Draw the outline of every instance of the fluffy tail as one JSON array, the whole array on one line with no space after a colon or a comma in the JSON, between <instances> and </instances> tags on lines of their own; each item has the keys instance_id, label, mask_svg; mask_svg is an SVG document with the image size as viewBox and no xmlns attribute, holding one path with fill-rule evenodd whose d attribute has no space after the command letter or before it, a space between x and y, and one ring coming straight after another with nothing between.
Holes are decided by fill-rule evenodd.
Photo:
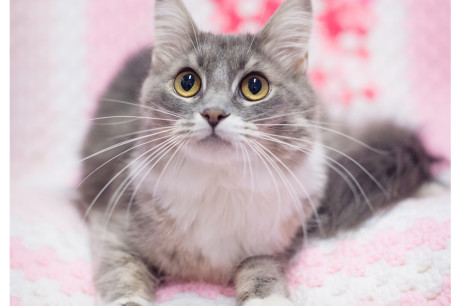
<instances>
[{"instance_id":1,"label":"fluffy tail","mask_svg":"<svg viewBox=\"0 0 460 306\"><path fill-rule=\"evenodd\" d=\"M349 140L345 146L335 147L345 154L334 154L333 159L337 162L332 162L329 171L329 181L321 205L318 210L319 218L312 218L308 224L309 237L317 235L324 236L330 236L343 229L352 229L371 216L375 212L389 207L396 202L411 195L425 182L433 178L430 170L433 163L438 160L428 153L415 133L390 124L381 124L368 130L358 138L371 147L369 148Z\"/></svg>"}]
</instances>

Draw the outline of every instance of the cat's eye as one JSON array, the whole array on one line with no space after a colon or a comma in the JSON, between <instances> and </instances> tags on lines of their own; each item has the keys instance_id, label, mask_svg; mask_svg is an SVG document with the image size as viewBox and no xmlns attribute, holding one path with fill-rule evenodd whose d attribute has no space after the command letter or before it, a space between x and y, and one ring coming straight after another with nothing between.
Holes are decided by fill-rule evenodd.
<instances>
[{"instance_id":1,"label":"cat's eye","mask_svg":"<svg viewBox=\"0 0 460 306\"><path fill-rule=\"evenodd\" d=\"M182 72L175 78L174 83L174 88L176 92L180 95L184 97L191 97L195 95L200 89L201 85L201 81L198 75L194 72L190 70Z\"/></svg>"},{"instance_id":2,"label":"cat's eye","mask_svg":"<svg viewBox=\"0 0 460 306\"><path fill-rule=\"evenodd\" d=\"M241 84L241 91L245 98L251 101L257 101L265 97L268 93L269 89L269 85L267 80L263 77L259 75L252 74L244 78Z\"/></svg>"}]
</instances>

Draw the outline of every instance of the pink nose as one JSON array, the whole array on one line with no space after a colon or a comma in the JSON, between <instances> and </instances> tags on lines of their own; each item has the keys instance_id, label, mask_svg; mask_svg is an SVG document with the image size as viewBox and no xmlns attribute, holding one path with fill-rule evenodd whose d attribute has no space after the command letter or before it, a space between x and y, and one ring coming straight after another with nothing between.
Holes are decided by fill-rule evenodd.
<instances>
[{"instance_id":1,"label":"pink nose","mask_svg":"<svg viewBox=\"0 0 460 306\"><path fill-rule=\"evenodd\" d=\"M218 124L221 121L229 116L230 114L220 109L216 108L211 108L203 111L201 114L208 122L212 128L215 128Z\"/></svg>"}]
</instances>

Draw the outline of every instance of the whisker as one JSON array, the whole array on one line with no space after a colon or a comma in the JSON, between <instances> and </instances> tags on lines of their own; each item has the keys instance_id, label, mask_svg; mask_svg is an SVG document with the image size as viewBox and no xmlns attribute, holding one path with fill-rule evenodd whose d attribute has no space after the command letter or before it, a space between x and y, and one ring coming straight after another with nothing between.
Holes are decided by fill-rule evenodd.
<instances>
[{"instance_id":1,"label":"whisker","mask_svg":"<svg viewBox=\"0 0 460 306\"><path fill-rule=\"evenodd\" d=\"M250 139L246 139L246 144L255 152L266 168L269 172L272 181L275 187L276 192L277 196L277 211L276 216L277 218L275 223L279 223L279 221L281 214L282 204L281 200L280 191L277 183L274 176L265 160L269 161L266 156L262 155L260 151ZM272 163L270 163L270 164L274 170L275 170Z\"/></svg>"},{"instance_id":2,"label":"whisker","mask_svg":"<svg viewBox=\"0 0 460 306\"><path fill-rule=\"evenodd\" d=\"M265 117L256 116L246 119L247 122L256 122L271 119L287 116L291 115L295 115L295 114L311 112L312 110L310 109L309 109L302 111L298 111L289 113L279 114L271 116Z\"/></svg>"},{"instance_id":3,"label":"whisker","mask_svg":"<svg viewBox=\"0 0 460 306\"><path fill-rule=\"evenodd\" d=\"M186 141L184 139L182 142L176 150L172 155L161 171L154 188L153 194L156 194L157 189L159 185L159 183L163 175L163 174L172 160L176 154L180 149L182 146Z\"/></svg>"},{"instance_id":4,"label":"whisker","mask_svg":"<svg viewBox=\"0 0 460 306\"><path fill-rule=\"evenodd\" d=\"M101 168L111 161L120 156L140 146L153 142L157 141L164 138L170 137L169 135L161 137L139 144L128 149L122 152L111 158L99 166L85 177L75 188L76 189L82 185L86 180L87 179ZM160 132L158 133L154 133L156 134L168 132L174 129L175 128L170 128L169 130ZM154 135L149 135L152 136Z\"/></svg>"},{"instance_id":5,"label":"whisker","mask_svg":"<svg viewBox=\"0 0 460 306\"><path fill-rule=\"evenodd\" d=\"M350 177L355 183L358 188L362 194L364 198L366 203L369 207L372 212L374 212L374 211L373 207L364 190L357 180L351 173L348 169L338 162L330 157L324 154L322 154L322 156L336 164L342 168ZM305 149L288 143L278 139L273 138L268 136L270 138L262 138L271 141L278 142L278 143L290 146L305 153L312 152L312 150ZM358 202L358 200L355 196L355 200L357 200Z\"/></svg>"},{"instance_id":6,"label":"whisker","mask_svg":"<svg viewBox=\"0 0 460 306\"><path fill-rule=\"evenodd\" d=\"M124 145L127 144L134 142L138 140L153 136L158 134L159 133L154 133L152 134L146 135L134 138L124 141L118 143L105 148L99 151L87 156L80 160L80 162L82 162L86 160L106 152L108 151Z\"/></svg>"},{"instance_id":7,"label":"whisker","mask_svg":"<svg viewBox=\"0 0 460 306\"><path fill-rule=\"evenodd\" d=\"M264 134L269 136L273 136L282 138L295 140L312 144L317 144L323 147L339 154L343 156L352 162L360 168L381 190L385 195L388 199L390 197L389 196L388 192L378 180L364 167L358 162L350 156L343 152L327 145L320 143L303 139L296 138L287 136L279 135L272 134L259 131L258 130L259 133Z\"/></svg>"},{"instance_id":8,"label":"whisker","mask_svg":"<svg viewBox=\"0 0 460 306\"><path fill-rule=\"evenodd\" d=\"M264 165L268 172L274 185L276 193L277 193L278 206L280 207L281 205L281 198L280 194L279 189L274 176L272 172L268 166L264 159L261 155L254 147L251 143L247 142L246 143L253 151L257 155ZM248 140L250 139L245 139Z\"/></svg>"},{"instance_id":9,"label":"whisker","mask_svg":"<svg viewBox=\"0 0 460 306\"><path fill-rule=\"evenodd\" d=\"M320 153L326 160L327 165L330 167L344 179L354 195L356 201L359 202L359 198L356 191L355 187L345 175L335 167L328 162L330 161L342 168L352 179L358 187L361 192L369 205L371 210L373 210L372 206L365 193L363 189L359 183L354 176L350 173L348 169L339 162L330 157L326 154ZM306 148L287 143L281 140L273 138L274 139L262 138L267 140L277 142L284 145L287 145L305 153L313 152L313 150Z\"/></svg>"},{"instance_id":10,"label":"whisker","mask_svg":"<svg viewBox=\"0 0 460 306\"><path fill-rule=\"evenodd\" d=\"M166 126L168 127L161 127L149 129L137 131L136 132L132 132L118 135L114 137L111 137L111 139L116 139L123 138L123 137L135 135L140 134L157 130L168 129L172 127L170 126Z\"/></svg>"},{"instance_id":11,"label":"whisker","mask_svg":"<svg viewBox=\"0 0 460 306\"><path fill-rule=\"evenodd\" d=\"M251 182L251 198L250 196L251 201L253 200L254 186L254 178L252 165L249 153L246 147L245 146L244 142L241 142L242 148L244 151L247 157L249 166L249 170Z\"/></svg>"},{"instance_id":12,"label":"whisker","mask_svg":"<svg viewBox=\"0 0 460 306\"><path fill-rule=\"evenodd\" d=\"M257 147L260 154L262 154L276 172L288 191L289 195L295 204L295 207L299 216L302 226L304 236L306 239L306 228L305 226L306 218L304 214L301 209L302 205L298 197L296 197L292 186L289 182L284 174L278 166L264 151L270 151L262 145L256 141L251 139L248 139L253 145ZM277 216L280 216L280 212L281 206L278 206L278 211Z\"/></svg>"},{"instance_id":13,"label":"whisker","mask_svg":"<svg viewBox=\"0 0 460 306\"><path fill-rule=\"evenodd\" d=\"M328 128L316 125L302 124L257 124L255 125L262 126L288 126L309 127L313 127L328 131L344 137L376 153L383 154L389 154L389 152L375 148L351 136L333 129Z\"/></svg>"},{"instance_id":14,"label":"whisker","mask_svg":"<svg viewBox=\"0 0 460 306\"><path fill-rule=\"evenodd\" d=\"M176 161L173 171L173 174L176 175L177 175L177 173L180 169L181 168L183 163L186 156L186 153L185 152L181 152L183 153L182 156L182 157L179 162L179 160ZM190 140L190 139L186 142L188 143Z\"/></svg>"},{"instance_id":15,"label":"whisker","mask_svg":"<svg viewBox=\"0 0 460 306\"><path fill-rule=\"evenodd\" d=\"M303 192L307 198L317 221L320 226L320 231L322 231L321 224L317 210L312 199L310 195L306 190L297 177L283 161L282 161L273 153L270 150L260 143L257 144L273 157L279 163L284 167L296 182ZM293 197L301 204L297 208L299 215L302 219L302 226L304 237L306 239L306 231L305 222L307 221L303 210L300 210L303 206L295 195L294 190L292 190ZM287 177L283 174L287 182L288 182ZM292 185L289 186L293 189ZM288 187L286 184L285 182L286 187Z\"/></svg>"},{"instance_id":16,"label":"whisker","mask_svg":"<svg viewBox=\"0 0 460 306\"><path fill-rule=\"evenodd\" d=\"M155 153L157 153L155 156L151 155L150 156L146 158L145 162L142 163L140 168L133 179L129 184L134 180L134 178L141 174L141 173L144 169L146 167L152 163L158 155L162 153L166 148L167 150L168 146L175 142L177 138L167 143L165 143L162 147L158 149ZM138 184L132 192L131 195L130 199L128 203L127 210L125 217L128 221L129 220L130 212L135 197L140 186L146 177L151 170L150 168L141 179Z\"/></svg>"},{"instance_id":17,"label":"whisker","mask_svg":"<svg viewBox=\"0 0 460 306\"><path fill-rule=\"evenodd\" d=\"M355 187L351 182L345 175L329 162L329 158L325 154L324 156L327 160L325 161L328 167L329 167L335 172L342 177L342 178L346 183L349 187L352 192L356 202L360 202L359 197L357 191ZM355 177L350 173L349 173L348 169L346 169L343 165L331 158L330 159L330 160L340 166L343 170L347 171L349 176L353 178ZM372 205L368 204L372 211L373 211ZM356 179L355 178L355 183L357 183Z\"/></svg>"},{"instance_id":18,"label":"whisker","mask_svg":"<svg viewBox=\"0 0 460 306\"><path fill-rule=\"evenodd\" d=\"M309 110L294 112L290 113L282 114L266 117L252 117L257 119L253 120L247 120L248 122L252 122L252 123L276 118L283 117L291 115L295 115L301 113L305 113L313 111L309 109ZM310 122L316 124L326 125L339 126L344 124L336 123L321 121L317 121L306 118L303 118L308 122Z\"/></svg>"},{"instance_id":19,"label":"whisker","mask_svg":"<svg viewBox=\"0 0 460 306\"><path fill-rule=\"evenodd\" d=\"M243 176L245 177L247 176L246 161L246 157L242 148L242 145L240 141L238 148L239 148L238 153L239 156L241 151L241 155L243 158Z\"/></svg>"},{"instance_id":20,"label":"whisker","mask_svg":"<svg viewBox=\"0 0 460 306\"><path fill-rule=\"evenodd\" d=\"M177 140L182 136L180 135L172 139L172 140L173 141L166 145L169 146L169 150L168 147L163 147L163 150L160 152L158 152L157 156L167 150L162 156L158 158L155 162L145 173L136 186L132 193L129 201L128 206L126 217L129 218L130 210L136 194L138 190L147 176L151 171L158 163L178 142ZM155 158L153 158L147 162L142 168L141 170L142 170L155 160Z\"/></svg>"},{"instance_id":21,"label":"whisker","mask_svg":"<svg viewBox=\"0 0 460 306\"><path fill-rule=\"evenodd\" d=\"M186 117L185 117L173 112L165 110L161 110L156 108L150 107L143 105L135 103L120 100L108 98L104 98L100 100L110 102L124 104L138 107L152 110L156 111L173 116L180 118L186 119Z\"/></svg>"},{"instance_id":22,"label":"whisker","mask_svg":"<svg viewBox=\"0 0 460 306\"><path fill-rule=\"evenodd\" d=\"M96 125L101 126L106 126L122 124L130 123L136 121L140 119L132 119L128 120L115 122L110 122L104 123L106 122L95 122L92 124Z\"/></svg>"},{"instance_id":23,"label":"whisker","mask_svg":"<svg viewBox=\"0 0 460 306\"><path fill-rule=\"evenodd\" d=\"M118 116L108 116L92 118L88 119L90 120L101 120L105 119L122 118L130 118L143 119L154 120L167 121L171 121L175 122L178 120L174 119L158 118L153 117L141 116L127 116L129 115L124 116L120 115L121 116L116 115Z\"/></svg>"},{"instance_id":24,"label":"whisker","mask_svg":"<svg viewBox=\"0 0 460 306\"><path fill-rule=\"evenodd\" d=\"M143 153L134 159L130 162L122 169L107 182L106 184L98 193L94 198L87 209L84 215L84 219L86 219L87 218L90 211L102 194L110 185L114 180L118 177L135 162L143 156L154 150L156 146L152 148Z\"/></svg>"},{"instance_id":25,"label":"whisker","mask_svg":"<svg viewBox=\"0 0 460 306\"><path fill-rule=\"evenodd\" d=\"M115 208L120 199L126 190L131 184L134 180L150 162L154 160L158 155L167 150L157 161L155 164L166 154L173 148L176 143L176 140L181 136L175 136L173 138L163 142L160 148L159 148L152 153L139 165L128 175L118 187L116 191L113 194L109 201L107 208L111 207L107 218L106 225L107 226Z\"/></svg>"}]
</instances>

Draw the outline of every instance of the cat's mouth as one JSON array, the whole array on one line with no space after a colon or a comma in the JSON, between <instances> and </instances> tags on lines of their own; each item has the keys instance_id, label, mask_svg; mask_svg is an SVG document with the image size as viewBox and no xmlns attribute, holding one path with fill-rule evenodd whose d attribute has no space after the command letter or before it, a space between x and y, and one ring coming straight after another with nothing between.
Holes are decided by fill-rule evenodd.
<instances>
[{"instance_id":1,"label":"cat's mouth","mask_svg":"<svg viewBox=\"0 0 460 306\"><path fill-rule=\"evenodd\" d=\"M216 146L216 145L221 146L230 146L231 144L230 142L226 140L214 133L211 134L199 140L198 143L207 145L211 145Z\"/></svg>"}]
</instances>

